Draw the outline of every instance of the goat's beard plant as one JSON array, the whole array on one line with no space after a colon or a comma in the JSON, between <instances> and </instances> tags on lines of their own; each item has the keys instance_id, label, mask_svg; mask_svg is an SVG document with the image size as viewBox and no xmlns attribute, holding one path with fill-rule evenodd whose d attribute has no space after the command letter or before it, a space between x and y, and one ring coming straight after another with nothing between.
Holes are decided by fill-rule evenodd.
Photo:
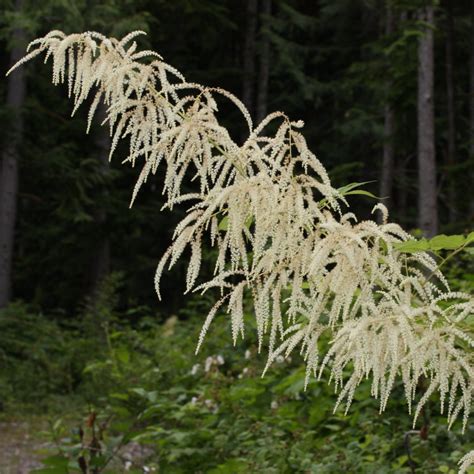
<instances>
[{"instance_id":1,"label":"goat's beard plant","mask_svg":"<svg viewBox=\"0 0 474 474\"><path fill-rule=\"evenodd\" d=\"M407 254L397 250L397 244L411 238L400 226L388 222L386 209L380 203L373 208L384 215L381 226L372 221L357 222L355 214L342 212L347 203L342 192L333 188L323 165L309 149L300 130L304 124L292 121L282 112L271 113L255 129L244 105L229 92L186 82L185 78L153 51L138 51L135 39L141 32L132 32L120 41L94 32L67 35L57 30L29 44L29 52L14 68L43 53L53 61L53 84L66 83L76 109L91 96L88 129L99 103L105 102L112 141L111 156L120 140L129 138L128 163L142 166L132 197L132 204L142 184L164 164L166 207L188 202L188 213L175 229L172 243L158 265L155 282L158 295L162 271L173 266L189 246L191 251L186 278L187 292L220 289L220 296L204 322L198 344L198 350L215 315L225 306L230 316L234 343L244 332L244 295L252 297L260 347L268 345L268 366L279 355L287 356L298 347L307 363L307 379L327 373L339 392L336 406L343 402L348 410L357 386L370 377L372 395L380 400L380 411L384 410L397 377L402 379L409 411L419 391L424 390L414 410L414 422L429 397L437 391L450 426L462 412L464 428L470 411L474 377L471 348L474 344L464 320L474 312L474 303L469 295L451 292L431 255L423 252ZM216 118L216 96L228 97L241 111L250 132L244 144L238 145ZM202 244L206 236L217 249L214 279L196 285L200 269ZM199 183L199 193L181 194L181 185L191 172ZM332 340L326 353L321 354L319 340L324 333ZM264 134L270 124L277 129L274 135Z\"/></svg>"}]
</instances>

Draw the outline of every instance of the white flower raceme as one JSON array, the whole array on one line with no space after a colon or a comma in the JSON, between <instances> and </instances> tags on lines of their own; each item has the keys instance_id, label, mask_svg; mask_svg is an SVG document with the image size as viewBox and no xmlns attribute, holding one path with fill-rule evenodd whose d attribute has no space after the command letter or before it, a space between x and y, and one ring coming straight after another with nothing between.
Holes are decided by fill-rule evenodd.
<instances>
[{"instance_id":1,"label":"white flower raceme","mask_svg":"<svg viewBox=\"0 0 474 474\"><path fill-rule=\"evenodd\" d=\"M373 209L383 213L384 222L358 221L352 213L342 211L347 204L341 192L333 188L324 166L308 148L301 131L302 122L292 122L281 111L269 115L255 129L244 105L229 92L190 83L154 51L137 51L136 31L119 40L92 32L70 35L55 30L30 44L30 51L15 67L42 53L53 61L53 83L67 82L69 94L74 100L74 111L90 97L89 126L98 104L105 101L112 142L111 156L120 140L129 139L128 163L142 166L131 201L148 178L162 166L167 209L181 203L190 203L186 216L176 227L172 243L158 265L155 282L158 294L162 271L173 266L188 248L190 252L186 282L187 291L218 289L221 294L204 322L199 341L199 348L215 315L225 307L230 315L234 343L244 332L244 298L252 298L260 346L269 345L268 365L298 348L307 362L307 381L312 374L320 377L327 373L339 391L337 404L345 402L348 409L357 387L366 377L372 380L372 395L380 400L380 411L384 410L397 378L402 378L409 409L418 398L414 420L430 396L437 392L451 424L462 414L465 426L473 394L472 337L464 320L474 312L472 296L453 292L428 253L406 254L397 250L397 244L411 237L396 224L387 222L387 210L380 204ZM239 108L250 132L247 140L239 146L216 118L218 96L229 99ZM198 284L204 239L217 248L214 278ZM197 180L197 192L181 194L184 180ZM329 348L321 354L321 337L330 340Z\"/></svg>"},{"instance_id":2,"label":"white flower raceme","mask_svg":"<svg viewBox=\"0 0 474 474\"><path fill-rule=\"evenodd\" d=\"M468 453L461 459L459 463L460 467L459 470L459 474L463 474L467 473L468 468L474 464L474 450Z\"/></svg>"}]
</instances>

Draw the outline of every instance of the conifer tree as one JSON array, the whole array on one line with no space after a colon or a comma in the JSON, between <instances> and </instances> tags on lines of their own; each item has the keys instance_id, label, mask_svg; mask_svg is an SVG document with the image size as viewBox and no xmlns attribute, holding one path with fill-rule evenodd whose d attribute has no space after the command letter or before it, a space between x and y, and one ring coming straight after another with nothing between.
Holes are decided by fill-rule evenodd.
<instances>
[{"instance_id":1,"label":"conifer tree","mask_svg":"<svg viewBox=\"0 0 474 474\"><path fill-rule=\"evenodd\" d=\"M418 53L418 106L417 110L418 118L418 177L419 187L418 212L419 226L426 235L431 236L436 234L438 227L438 219L436 165L435 140L434 105L434 6L430 2L419 10L419 21L423 23L422 34L419 40Z\"/></svg>"},{"instance_id":2,"label":"conifer tree","mask_svg":"<svg viewBox=\"0 0 474 474\"><path fill-rule=\"evenodd\" d=\"M0 164L0 310L10 302L12 282L12 267L15 229L17 209L17 199L19 175L19 149L23 136L23 125L22 110L26 89L26 79L24 71L16 70L9 79L7 86L7 105L13 114L12 124L7 143L2 152ZM14 30L12 39L13 43L10 56L10 61L13 66L21 57L24 49L25 37L25 31L18 26ZM23 0L15 0L15 14L21 15L23 7Z\"/></svg>"}]
</instances>

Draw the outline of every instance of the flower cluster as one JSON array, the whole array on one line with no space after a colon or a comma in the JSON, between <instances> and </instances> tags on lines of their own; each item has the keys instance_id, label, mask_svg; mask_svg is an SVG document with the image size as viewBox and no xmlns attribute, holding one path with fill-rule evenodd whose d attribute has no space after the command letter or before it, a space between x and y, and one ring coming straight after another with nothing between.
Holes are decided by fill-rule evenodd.
<instances>
[{"instance_id":1,"label":"flower cluster","mask_svg":"<svg viewBox=\"0 0 474 474\"><path fill-rule=\"evenodd\" d=\"M90 97L89 125L101 100L107 105L107 121L112 138L111 155L121 139L128 139L129 153L125 161L141 167L131 202L150 175L163 166L166 209L182 203L189 204L185 218L176 227L172 243L157 266L155 285L159 296L160 276L190 249L186 283L187 292L217 289L220 295L204 322L198 344L199 348L215 315L224 308L229 312L234 344L245 329L244 298L252 299L260 347L268 345L268 365L298 348L307 362L307 377L328 375L339 391L338 405L344 401L348 410L358 385L369 377L372 382L372 395L380 400L380 411L384 410L397 378L402 378L409 410L416 399L415 421L427 399L437 391L451 424L462 413L465 424L469 414L474 385L472 361L473 340L464 321L474 310L471 296L452 292L429 253L406 254L396 249L398 244L411 238L401 227L388 221L386 208L380 204L373 209L383 215L382 225L370 220L358 222L356 216L344 210L348 206L342 192L333 187L324 167L308 147L301 132L302 122L293 122L283 113L275 111L254 128L249 113L238 99L228 92L191 83L153 51L138 51L135 39L141 32L132 32L120 41L92 32L70 35L55 31L30 43L30 51L15 67L42 53L53 60L53 83L67 82L69 93L74 99L75 110ZM237 144L217 119L218 97L228 98L241 112L250 134L243 144ZM202 249L206 238L217 250L214 278L198 284ZM187 180L197 180L196 192L181 194L182 184ZM330 340L329 349L322 353L321 337Z\"/></svg>"},{"instance_id":2,"label":"flower cluster","mask_svg":"<svg viewBox=\"0 0 474 474\"><path fill-rule=\"evenodd\" d=\"M468 468L474 464L474 450L468 453L460 460L459 465L460 465L459 474L465 474L468 472Z\"/></svg>"}]
</instances>

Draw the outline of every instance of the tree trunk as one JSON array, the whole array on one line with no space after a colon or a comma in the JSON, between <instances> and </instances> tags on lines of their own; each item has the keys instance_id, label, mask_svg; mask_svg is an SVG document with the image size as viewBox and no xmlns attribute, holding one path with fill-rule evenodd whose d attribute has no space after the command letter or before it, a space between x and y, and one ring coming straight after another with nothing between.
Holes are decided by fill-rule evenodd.
<instances>
[{"instance_id":1,"label":"tree trunk","mask_svg":"<svg viewBox=\"0 0 474 474\"><path fill-rule=\"evenodd\" d=\"M380 183L380 196L387 199L386 204L388 208L392 207L392 195L394 168L394 145L395 117L393 108L389 101L387 96L384 108L384 132L383 155ZM386 36L390 36L393 32L394 28L394 21L390 0L386 5L385 32ZM392 86L392 83L389 79L386 84L387 94Z\"/></svg>"},{"instance_id":2,"label":"tree trunk","mask_svg":"<svg viewBox=\"0 0 474 474\"><path fill-rule=\"evenodd\" d=\"M26 86L24 68L18 68L8 77L7 88L7 98L6 103L11 116L10 127L1 158L0 169L0 308L5 307L9 302L11 297L12 277L12 262L14 243L14 236L17 208L19 149L23 136L23 121L21 112L24 102ZM23 29L15 29L13 33L13 48L10 55L11 66L23 56L24 51L25 35ZM23 0L15 0L15 11L19 13L22 9Z\"/></svg>"},{"instance_id":3,"label":"tree trunk","mask_svg":"<svg viewBox=\"0 0 474 474\"><path fill-rule=\"evenodd\" d=\"M436 235L438 228L438 220L436 176L435 134L434 123L434 41L433 35L434 21L433 5L429 5L419 10L419 19L427 24L424 28L423 35L419 40L418 51L418 98L417 102L418 130L418 224L423 233L428 236Z\"/></svg>"},{"instance_id":4,"label":"tree trunk","mask_svg":"<svg viewBox=\"0 0 474 474\"><path fill-rule=\"evenodd\" d=\"M447 8L446 43L446 80L447 102L448 136L446 163L447 202L449 220L450 224L456 221L456 199L454 183L452 172L452 167L455 161L456 148L455 139L456 134L455 125L455 105L454 96L453 73L453 52L454 32L453 5L451 1L447 1Z\"/></svg>"},{"instance_id":5,"label":"tree trunk","mask_svg":"<svg viewBox=\"0 0 474 474\"><path fill-rule=\"evenodd\" d=\"M103 202L107 199L108 193L104 187L99 200L94 216L94 224L97 231L97 236L92 253L92 259L90 269L90 295L94 300L97 296L104 278L110 273L110 244L106 229L107 221L107 213ZM109 174L110 166L108 158L111 142L107 125L100 127L96 136L95 143L98 151L99 171L104 175L104 179ZM97 110L97 117L99 124L106 118L106 104L100 103Z\"/></svg>"},{"instance_id":6,"label":"tree trunk","mask_svg":"<svg viewBox=\"0 0 474 474\"><path fill-rule=\"evenodd\" d=\"M267 114L268 104L268 88L270 64L270 47L268 33L266 30L269 28L268 21L271 14L271 0L262 0L261 22L260 31L261 44L259 64L258 91L256 109L256 122L258 123L262 121Z\"/></svg>"},{"instance_id":7,"label":"tree trunk","mask_svg":"<svg viewBox=\"0 0 474 474\"><path fill-rule=\"evenodd\" d=\"M254 117L254 94L255 72L255 61L257 18L257 0L247 0L246 11L246 28L244 41L243 60L243 83L242 100L249 111L251 116Z\"/></svg>"},{"instance_id":8,"label":"tree trunk","mask_svg":"<svg viewBox=\"0 0 474 474\"><path fill-rule=\"evenodd\" d=\"M471 183L474 183L474 2L471 2L471 10L470 53L470 70L469 103L469 151L470 165L469 167L470 171ZM474 194L471 188L469 206L469 214L470 220L474 221Z\"/></svg>"},{"instance_id":9,"label":"tree trunk","mask_svg":"<svg viewBox=\"0 0 474 474\"><path fill-rule=\"evenodd\" d=\"M409 157L405 157L404 159L400 159L396 165L397 173L397 220L401 222L405 226L412 223L408 223L408 190L407 167L409 163Z\"/></svg>"}]
</instances>

